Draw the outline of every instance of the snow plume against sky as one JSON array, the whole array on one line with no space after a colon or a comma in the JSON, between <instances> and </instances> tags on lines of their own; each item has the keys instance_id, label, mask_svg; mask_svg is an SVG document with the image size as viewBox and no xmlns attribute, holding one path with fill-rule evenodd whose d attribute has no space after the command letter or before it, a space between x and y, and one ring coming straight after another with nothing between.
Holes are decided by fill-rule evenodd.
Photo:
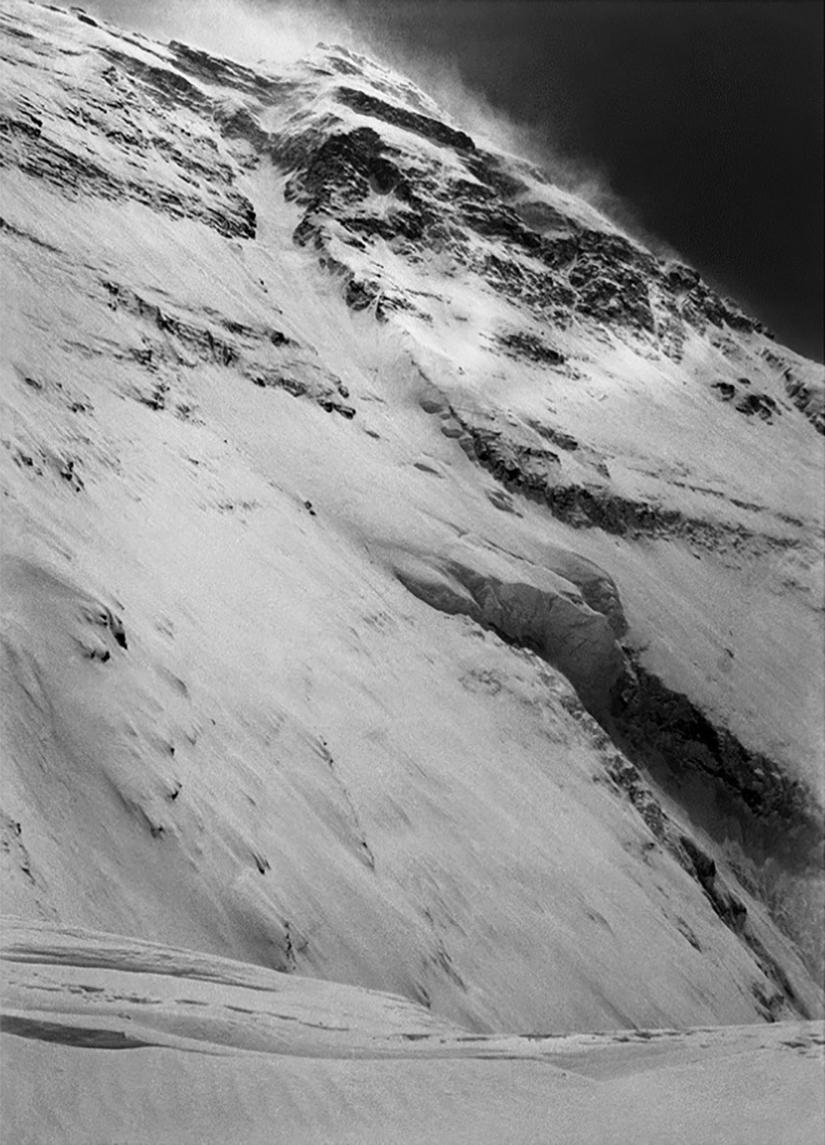
<instances>
[{"instance_id":1,"label":"snow plume against sky","mask_svg":"<svg viewBox=\"0 0 825 1145\"><path fill-rule=\"evenodd\" d=\"M795 349L823 360L823 5L814 0L521 0L86 0L87 9L114 23L164 39L175 38L249 62L298 58L322 39L363 50L409 75L468 132L542 163L560 183L579 192L661 252L675 248L718 287L734 295Z\"/></svg>"},{"instance_id":2,"label":"snow plume against sky","mask_svg":"<svg viewBox=\"0 0 825 1145\"><path fill-rule=\"evenodd\" d=\"M119 27L140 31L160 40L176 39L211 52L251 63L263 60L278 62L291 61L306 53L320 41L332 40L352 45L356 38L354 28L342 6L315 0L178 0L87 0L84 8Z\"/></svg>"},{"instance_id":3,"label":"snow plume against sky","mask_svg":"<svg viewBox=\"0 0 825 1145\"><path fill-rule=\"evenodd\" d=\"M363 0L143 0L87 0L86 9L121 27L139 30L162 40L175 39L249 63L291 61L309 52L318 42L337 43L365 53L414 80L452 120L479 141L541 165L562 186L576 192L665 255L674 253L661 238L647 233L630 205L617 195L594 157L586 162L572 154L565 154L553 143L551 125L522 122L502 106L492 103L479 83L472 87L462 74L459 57L430 46L423 47L410 32L409 12L420 5L406 5L407 20L396 26L392 12L404 14L405 0L392 0L396 6Z\"/></svg>"}]
</instances>

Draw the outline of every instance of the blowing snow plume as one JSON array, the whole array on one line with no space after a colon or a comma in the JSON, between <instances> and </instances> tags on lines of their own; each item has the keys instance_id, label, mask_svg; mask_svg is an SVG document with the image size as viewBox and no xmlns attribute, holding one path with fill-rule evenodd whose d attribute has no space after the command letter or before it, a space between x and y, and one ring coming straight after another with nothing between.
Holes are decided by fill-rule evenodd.
<instances>
[{"instance_id":1,"label":"blowing snow plume","mask_svg":"<svg viewBox=\"0 0 825 1145\"><path fill-rule=\"evenodd\" d=\"M355 36L352 26L337 4L313 0L308 3L286 0L271 3L261 0L176 0L168 4L159 0L142 0L138 5L126 0L90 0L86 8L101 18L125 28L132 28L159 40L176 39L218 55L224 55L245 63L268 62L280 64L292 62L308 52L320 41L330 41L352 46Z\"/></svg>"},{"instance_id":2,"label":"blowing snow plume","mask_svg":"<svg viewBox=\"0 0 825 1145\"><path fill-rule=\"evenodd\" d=\"M318 43L339 44L391 65L397 72L413 79L451 120L483 144L535 163L559 186L580 197L663 256L676 257L676 252L665 241L646 232L631 206L610 187L609 175L594 162L564 152L554 140L554 125L519 122L466 82L456 58L442 53L424 52L392 27L392 21L371 3L314 0L306 4L285 0L179 0L171 4L148 1L135 5L126 0L90 0L88 8L100 17L158 38L179 40L248 64L289 64L310 53Z\"/></svg>"}]
</instances>

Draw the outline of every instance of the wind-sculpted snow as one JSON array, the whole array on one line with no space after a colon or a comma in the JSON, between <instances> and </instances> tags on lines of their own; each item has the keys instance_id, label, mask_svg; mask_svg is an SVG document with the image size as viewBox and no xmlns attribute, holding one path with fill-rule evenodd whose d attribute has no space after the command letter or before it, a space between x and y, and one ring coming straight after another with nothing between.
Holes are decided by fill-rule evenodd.
<instances>
[{"instance_id":1,"label":"wind-sculpted snow","mask_svg":"<svg viewBox=\"0 0 825 1145\"><path fill-rule=\"evenodd\" d=\"M174 1053L174 1086L150 1105L161 1126L188 1081L206 1101L220 1055L317 1058L417 1061L400 1085L409 1111L419 1105L435 1026L472 1090L480 1055L502 1095L517 1070L555 1071L544 1050L508 1034L782 1021L820 1014L821 823L821 370L784 348L689 268L659 257L536 168L470 136L405 79L351 51L327 46L288 67L252 69L176 43L163 46L48 7L3 3L2 313L2 636L4 785L0 838L4 909L64 937L13 940L6 964L60 967L54 995L20 980L6 1027L24 1078L51 1059L106 1057L94 1100L117 1107L124 1081L110 1059L143 1059L150 1091L163 1054ZM325 1000L301 1028L286 1011L264 1015L247 995L291 990ZM381 1032L362 1040L321 1014L369 1005ZM292 1095L298 1121L323 1084L298 1071ZM164 981L157 1002L128 1001L138 978ZM112 1002L95 1008L96 974L111 980ZM255 1061L254 1081L269 1092L271 1064ZM213 990L243 991L225 1014ZM88 1132L74 1105L66 1134Z\"/></svg>"},{"instance_id":2,"label":"wind-sculpted snow","mask_svg":"<svg viewBox=\"0 0 825 1145\"><path fill-rule=\"evenodd\" d=\"M823 1113L818 1077L825 1041L821 1021L731 1028L638 1029L593 1035L474 1035L398 997L299 978L114 935L7 922L0 954L6 971L2 1007L4 1140L81 1139L139 1131L146 1140L270 1142L273 1133L294 1140L514 1142L544 1141L549 1127L568 1142L675 1142L688 1126L692 1142L711 1142L733 1129L755 1142L811 1140ZM30 1101L33 1079L49 1068L52 1102ZM781 1081L789 1100L760 1099L758 1081Z\"/></svg>"}]
</instances>

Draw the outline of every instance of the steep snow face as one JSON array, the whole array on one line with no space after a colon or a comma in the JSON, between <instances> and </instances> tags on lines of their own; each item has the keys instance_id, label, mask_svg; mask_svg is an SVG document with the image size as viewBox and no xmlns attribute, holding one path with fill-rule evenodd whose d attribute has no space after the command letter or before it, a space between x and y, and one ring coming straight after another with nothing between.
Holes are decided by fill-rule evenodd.
<instances>
[{"instance_id":1,"label":"steep snow face","mask_svg":"<svg viewBox=\"0 0 825 1145\"><path fill-rule=\"evenodd\" d=\"M822 997L808 971L818 957L809 921L821 903L817 696L821 630L818 375L686 268L662 262L529 165L480 147L409 83L354 54L331 47L277 75L97 26L87 18L23 3L3 3L3 27L3 436L4 910L20 916L117 932L407 996L474 1030L578 1030L753 1020L819 1012Z\"/></svg>"}]
</instances>

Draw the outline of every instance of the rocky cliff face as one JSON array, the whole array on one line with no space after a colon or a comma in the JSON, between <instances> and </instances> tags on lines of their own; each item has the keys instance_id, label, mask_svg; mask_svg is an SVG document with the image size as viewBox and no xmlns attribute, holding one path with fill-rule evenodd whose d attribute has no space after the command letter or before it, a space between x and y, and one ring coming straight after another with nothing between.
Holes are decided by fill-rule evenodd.
<instances>
[{"instance_id":1,"label":"rocky cliff face","mask_svg":"<svg viewBox=\"0 0 825 1145\"><path fill-rule=\"evenodd\" d=\"M466 134L409 82L349 50L328 46L277 74L101 27L84 14L11 2L3 5L3 392L4 908L16 915L178 944L287 971L398 992L478 1031L738 1022L819 1013L822 823L822 369L785 348L690 268L657 256L538 169Z\"/></svg>"}]
</instances>

